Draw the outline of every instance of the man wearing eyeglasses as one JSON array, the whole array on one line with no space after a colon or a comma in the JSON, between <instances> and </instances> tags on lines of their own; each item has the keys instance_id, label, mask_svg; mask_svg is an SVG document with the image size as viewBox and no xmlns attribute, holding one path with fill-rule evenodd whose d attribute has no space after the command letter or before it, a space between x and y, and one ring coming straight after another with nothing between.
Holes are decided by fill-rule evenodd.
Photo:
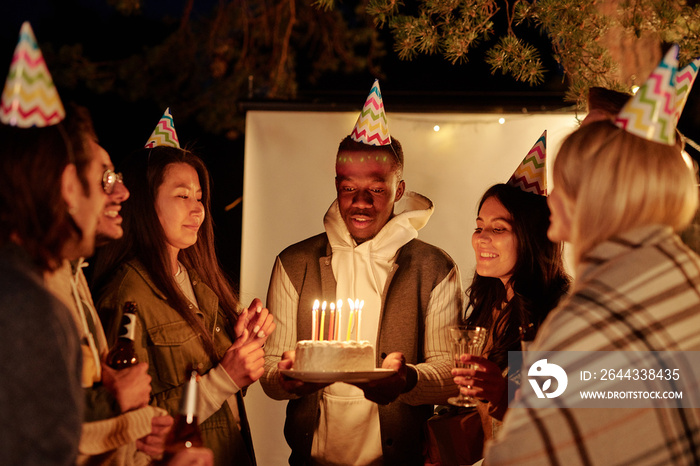
<instances>
[{"instance_id":1,"label":"man wearing eyeglasses","mask_svg":"<svg viewBox=\"0 0 700 466\"><path fill-rule=\"evenodd\" d=\"M162 454L165 435L172 424L172 418L156 408L149 406L151 377L147 373L148 365L144 363L118 371L108 368L103 362L108 345L82 269L87 265L82 258L75 261L66 262L62 268L47 279L48 288L66 303L73 313L80 337L83 356L82 384L85 394L85 413L79 450L81 455L78 461L93 461L126 464L147 462L146 454L154 459ZM99 246L123 236L121 211L122 203L129 198L129 190L124 186L121 174L116 172L108 153L94 141L89 141L94 159L92 165L99 164L101 172L101 191L108 198L99 211L96 231L92 238L80 238L82 254L91 254L95 246ZM94 193L86 196L83 201L86 205L96 202L99 196L97 187Z\"/></svg>"},{"instance_id":2,"label":"man wearing eyeglasses","mask_svg":"<svg viewBox=\"0 0 700 466\"><path fill-rule=\"evenodd\" d=\"M96 235L96 246L100 246L105 244L110 241L123 237L122 218L120 214L121 204L127 200L130 194L128 190L124 185L121 172L116 174L110 162L106 167L102 180L103 189L108 196L108 198L105 208L99 216Z\"/></svg>"}]
</instances>

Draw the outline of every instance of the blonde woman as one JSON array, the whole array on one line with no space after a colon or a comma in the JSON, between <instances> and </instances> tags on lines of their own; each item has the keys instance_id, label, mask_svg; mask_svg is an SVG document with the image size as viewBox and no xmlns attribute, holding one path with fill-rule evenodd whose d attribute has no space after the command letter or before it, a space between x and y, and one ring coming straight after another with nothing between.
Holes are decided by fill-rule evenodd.
<instances>
[{"instance_id":1,"label":"blonde woman","mask_svg":"<svg viewBox=\"0 0 700 466\"><path fill-rule=\"evenodd\" d=\"M580 128L564 141L554 165L555 187L550 196L551 224L547 235L553 241L569 241L574 248L575 280L571 296L548 316L532 346L531 351L699 351L700 345L700 258L685 245L676 234L690 222L698 205L697 180L681 156L680 146L649 141L620 128L610 121L598 121ZM510 409L501 434L485 453L488 464L546 464L555 460L567 464L698 464L700 452L700 411L679 408L612 408L608 409L570 408Z\"/></svg>"}]
</instances>

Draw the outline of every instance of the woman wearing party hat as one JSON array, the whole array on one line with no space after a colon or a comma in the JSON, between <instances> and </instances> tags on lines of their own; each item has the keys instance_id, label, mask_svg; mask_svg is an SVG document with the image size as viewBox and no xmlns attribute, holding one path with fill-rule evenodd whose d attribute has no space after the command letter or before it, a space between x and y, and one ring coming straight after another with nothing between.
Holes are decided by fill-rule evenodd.
<instances>
[{"instance_id":1,"label":"woman wearing party hat","mask_svg":"<svg viewBox=\"0 0 700 466\"><path fill-rule=\"evenodd\" d=\"M212 448L216 465L253 465L255 459L241 391L262 376L264 351L262 347L275 326L272 317L257 299L242 312L231 284L220 268L214 248L214 238L210 207L211 196L209 174L202 160L191 152L181 147L168 108L144 148L131 155L123 167L124 179L131 194L123 209L125 236L106 247L95 271L97 281L105 283L99 294L98 306L110 340L116 339L124 303L132 300L138 307L135 347L140 361L150 362L149 371L152 378L152 403L174 415L178 413L188 371L194 369L200 373L197 415L205 447Z\"/></svg>"},{"instance_id":2,"label":"woman wearing party hat","mask_svg":"<svg viewBox=\"0 0 700 466\"><path fill-rule=\"evenodd\" d=\"M466 323L486 328L488 335L482 356L468 356L469 360L478 364L478 369L453 369L452 373L462 393L482 400L477 407L484 430L484 440L491 439L500 426L514 390L509 390L508 384L519 385L519 370L509 359L509 352L520 352L522 333L528 333L526 338L532 339L544 319L567 292L570 280L564 269L561 243L547 239L550 212L547 206L546 130L525 157L506 184L497 184L486 190L479 203L475 230L471 237L476 259L476 269L471 285L467 291L468 302ZM481 445L475 445L477 451L463 452L470 455L464 461L481 458Z\"/></svg>"},{"instance_id":3,"label":"woman wearing party hat","mask_svg":"<svg viewBox=\"0 0 700 466\"><path fill-rule=\"evenodd\" d=\"M558 365L569 377L556 378L565 388L552 404L544 404L547 393L523 391L521 400L510 407L500 434L485 453L487 464L657 464L700 465L700 410L697 403L698 376L686 368L697 367L697 363L688 365L684 351L700 351L700 259L674 234L690 221L698 205L697 180L681 156L675 137L675 80L678 48L674 45L635 96L623 107L615 121L598 121L576 130L563 142L554 165L555 189L548 199L552 213L548 236L555 241L569 241L573 248L576 278L569 298L548 316L527 354L522 368L530 367L528 377L543 367L541 362L528 360L533 351L548 351L551 358L566 354L572 358ZM636 379L634 374L658 367L657 360L672 373L675 368L678 377L647 378L638 398L624 397ZM579 395L597 387L607 398L593 403ZM657 400L655 394L674 393L682 392L683 399ZM593 378L579 376L582 370L598 371ZM637 358L649 358L641 368ZM661 352L676 359L661 359ZM622 375L611 381L610 372Z\"/></svg>"}]
</instances>

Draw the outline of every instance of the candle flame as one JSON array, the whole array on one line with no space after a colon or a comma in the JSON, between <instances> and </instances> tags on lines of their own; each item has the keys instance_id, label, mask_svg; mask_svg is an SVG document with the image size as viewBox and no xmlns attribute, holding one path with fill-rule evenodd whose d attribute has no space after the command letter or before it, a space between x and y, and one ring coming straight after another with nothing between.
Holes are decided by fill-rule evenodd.
<instances>
[{"instance_id":1,"label":"candle flame","mask_svg":"<svg viewBox=\"0 0 700 466\"><path fill-rule=\"evenodd\" d=\"M315 300L313 305L313 309L316 310L318 309L320 304L318 299L316 300Z\"/></svg>"}]
</instances>

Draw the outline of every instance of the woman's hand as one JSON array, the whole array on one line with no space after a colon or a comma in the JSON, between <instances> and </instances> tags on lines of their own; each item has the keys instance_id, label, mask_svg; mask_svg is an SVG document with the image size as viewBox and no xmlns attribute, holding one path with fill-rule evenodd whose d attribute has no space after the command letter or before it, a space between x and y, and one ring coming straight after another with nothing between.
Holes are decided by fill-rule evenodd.
<instances>
[{"instance_id":1,"label":"woman's hand","mask_svg":"<svg viewBox=\"0 0 700 466\"><path fill-rule=\"evenodd\" d=\"M460 388L460 392L464 395L473 396L479 399L486 400L495 405L507 400L507 381L502 375L502 371L497 365L485 358L478 356L466 354L461 354L461 361L465 363L477 364L479 366L474 369L456 368L452 369L453 380Z\"/></svg>"},{"instance_id":2,"label":"woman's hand","mask_svg":"<svg viewBox=\"0 0 700 466\"><path fill-rule=\"evenodd\" d=\"M227 350L220 362L229 375L239 388L243 388L258 380L264 374L264 353L262 346L264 339L258 338L250 339L247 327L243 332Z\"/></svg>"},{"instance_id":3,"label":"woman's hand","mask_svg":"<svg viewBox=\"0 0 700 466\"><path fill-rule=\"evenodd\" d=\"M270 314L268 309L263 307L260 299L255 298L247 309L244 309L239 316L235 326L234 326L237 338L241 336L244 329L248 329L248 338L250 341L257 339L261 340L261 345L263 346L268 337L276 327L273 316Z\"/></svg>"}]
</instances>

